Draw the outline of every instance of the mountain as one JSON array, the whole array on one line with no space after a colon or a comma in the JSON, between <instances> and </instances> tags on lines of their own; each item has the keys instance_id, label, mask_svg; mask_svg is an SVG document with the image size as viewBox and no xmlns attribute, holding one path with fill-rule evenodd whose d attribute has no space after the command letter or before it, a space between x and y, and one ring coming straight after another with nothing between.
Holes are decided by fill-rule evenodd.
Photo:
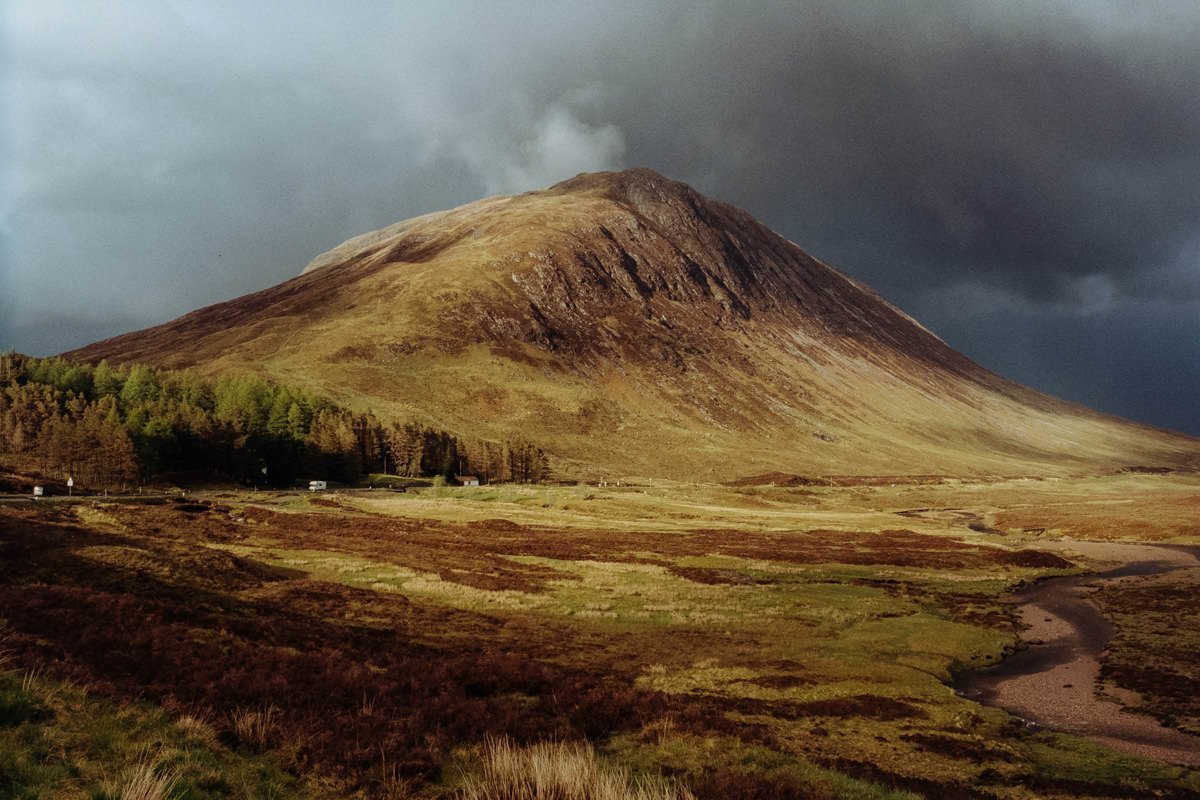
<instances>
[{"instance_id":1,"label":"mountain","mask_svg":"<svg viewBox=\"0 0 1200 800\"><path fill-rule=\"evenodd\" d=\"M413 219L354 238L314 259L299 276L272 288L192 312L172 322L96 343L64 355L71 358L195 368L206 373L248 369L316 390L348 404L485 439L527 438L547 449L560 476L631 476L710 480L777 471L795 474L1062 475L1115 469L1200 467L1200 440L1105 416L1018 385L975 364L862 284L810 256L745 213L644 168L615 173L584 174L543 190L496 197Z\"/></svg>"}]
</instances>

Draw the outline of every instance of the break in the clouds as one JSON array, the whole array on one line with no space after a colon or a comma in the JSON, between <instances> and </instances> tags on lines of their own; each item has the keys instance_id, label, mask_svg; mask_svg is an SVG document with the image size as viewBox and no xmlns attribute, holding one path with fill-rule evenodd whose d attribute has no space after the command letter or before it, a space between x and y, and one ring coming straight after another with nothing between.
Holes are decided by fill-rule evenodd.
<instances>
[{"instance_id":1,"label":"break in the clouds","mask_svg":"<svg viewBox=\"0 0 1200 800\"><path fill-rule=\"evenodd\" d=\"M1131 4L1118 0L845 3L841 2L374 3L32 2L5 3L3 14L3 174L0 180L0 347L50 353L275 283L297 273L313 255L357 233L490 194L537 188L582 171L644 165L744 207L813 253L871 283L961 348L1020 379L1141 418L1200 432L1200 191L1200 7L1190 0ZM1145 393L1150 368L1174 381L1170 401Z\"/></svg>"}]
</instances>

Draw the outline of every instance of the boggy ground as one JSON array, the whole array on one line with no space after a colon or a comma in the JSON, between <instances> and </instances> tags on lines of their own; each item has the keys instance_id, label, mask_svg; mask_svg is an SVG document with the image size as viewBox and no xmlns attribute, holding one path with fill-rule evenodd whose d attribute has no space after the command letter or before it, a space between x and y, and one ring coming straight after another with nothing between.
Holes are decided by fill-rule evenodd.
<instances>
[{"instance_id":1,"label":"boggy ground","mask_svg":"<svg viewBox=\"0 0 1200 800\"><path fill-rule=\"evenodd\" d=\"M0 508L0 603L11 670L42 668L38 679L65 685L60 697L87 687L88 702L42 703L37 714L0 701L0 749L17 755L0 762L0 795L96 797L95 769L46 766L93 763L110 734L62 738L80 715L165 715L205 727L205 759L181 762L179 787L185 797L228 797L257 793L214 772L260 776L274 796L450 797L487 736L505 736L518 743L588 739L609 759L640 772L672 775L701 797L1190 797L1200 793L1200 776L1180 768L1125 756L1078 738L1027 728L1004 713L956 696L948 687L953 670L995 662L1017 641L1006 592L1030 581L1087 567L1037 547L1037 542L1096 529L1107 514L1110 539L1128 517L1142 538L1181 543L1200 541L1184 512L1200 493L1195 477L1127 475L1076 482L924 483L861 487L585 487L431 490L418 494L364 493L315 497L233 493L155 506L75 505ZM1153 663L1177 677L1169 682L1140 677L1118 634L1103 677L1137 692L1144 709L1193 725L1194 712L1172 701L1197 659L1195 648L1173 647L1163 630ZM1170 591L1112 598L1146 642L1157 626L1195 623Z\"/></svg>"},{"instance_id":2,"label":"boggy ground","mask_svg":"<svg viewBox=\"0 0 1200 800\"><path fill-rule=\"evenodd\" d=\"M1119 632L1109 644L1107 657L1102 666L1102 678L1133 692L1133 698L1125 698L1133 707L1200 738L1200 616L1200 569L1191 569L1181 574L1127 579L1120 585L1107 586L1094 594L1093 598L1116 625Z\"/></svg>"}]
</instances>

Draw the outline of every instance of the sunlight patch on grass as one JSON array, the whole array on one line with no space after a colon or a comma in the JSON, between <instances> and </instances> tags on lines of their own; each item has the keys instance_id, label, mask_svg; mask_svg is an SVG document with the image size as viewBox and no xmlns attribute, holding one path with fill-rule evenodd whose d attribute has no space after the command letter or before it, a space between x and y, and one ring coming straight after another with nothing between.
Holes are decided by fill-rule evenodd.
<instances>
[{"instance_id":1,"label":"sunlight patch on grass","mask_svg":"<svg viewBox=\"0 0 1200 800\"><path fill-rule=\"evenodd\" d=\"M269 564L301 570L315 578L378 591L399 593L425 599L452 607L468 610L505 609L513 610L549 608L553 605L548 596L513 590L499 590L485 589L445 580L435 573L420 572L395 565L357 557L334 551L312 550L291 550L244 545L209 545L243 556L255 558Z\"/></svg>"},{"instance_id":2,"label":"sunlight patch on grass","mask_svg":"<svg viewBox=\"0 0 1200 800\"><path fill-rule=\"evenodd\" d=\"M193 715L174 719L160 708L143 703L121 706L91 696L83 688L32 673L0 672L0 795L25 798L91 797L100 800L163 800L167 798L212 798L225 796L306 798L309 794L271 759L239 756L220 745L213 728Z\"/></svg>"},{"instance_id":3,"label":"sunlight patch on grass","mask_svg":"<svg viewBox=\"0 0 1200 800\"><path fill-rule=\"evenodd\" d=\"M655 482L635 487L559 486L506 484L482 487L449 487L391 495L354 495L343 499L349 506L370 512L451 522L479 521L500 516L523 524L562 528L600 528L667 532L686 531L699 526L740 530L787 530L819 528L850 531L884 527L895 522L893 515L870 508L849 508L844 505L812 506L791 503L746 502L746 498L725 487Z\"/></svg>"}]
</instances>

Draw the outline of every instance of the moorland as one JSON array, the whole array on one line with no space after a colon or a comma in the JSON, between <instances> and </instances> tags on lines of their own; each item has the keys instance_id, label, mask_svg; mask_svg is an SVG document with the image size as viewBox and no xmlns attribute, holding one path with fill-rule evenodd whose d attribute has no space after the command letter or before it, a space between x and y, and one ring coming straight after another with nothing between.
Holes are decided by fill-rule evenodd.
<instances>
[{"instance_id":1,"label":"moorland","mask_svg":"<svg viewBox=\"0 0 1200 800\"><path fill-rule=\"evenodd\" d=\"M467 797L477 787L499 747L515 760L557 745L628 786L641 779L660 796L794 798L1027 797L1082 798L1191 797L1200 792L1200 772L1037 725L954 692L955 675L995 663L1023 644L1011 593L1032 582L1108 566L1079 541L1200 545L1200 482L1195 474L1122 473L1075 479L798 481L775 475L733 486L641 481L593 485L448 487L308 493L220 488L138 504L79 499L0 505L0 597L6 662L0 690L0 790L13 797L117 797L135 779L167 780L178 797ZM1200 707L1191 691L1200 660L1200 620L1190 597L1199 565L1097 594L1116 631L1104 657L1102 681L1137 711L1185 733L1200 729Z\"/></svg>"}]
</instances>

